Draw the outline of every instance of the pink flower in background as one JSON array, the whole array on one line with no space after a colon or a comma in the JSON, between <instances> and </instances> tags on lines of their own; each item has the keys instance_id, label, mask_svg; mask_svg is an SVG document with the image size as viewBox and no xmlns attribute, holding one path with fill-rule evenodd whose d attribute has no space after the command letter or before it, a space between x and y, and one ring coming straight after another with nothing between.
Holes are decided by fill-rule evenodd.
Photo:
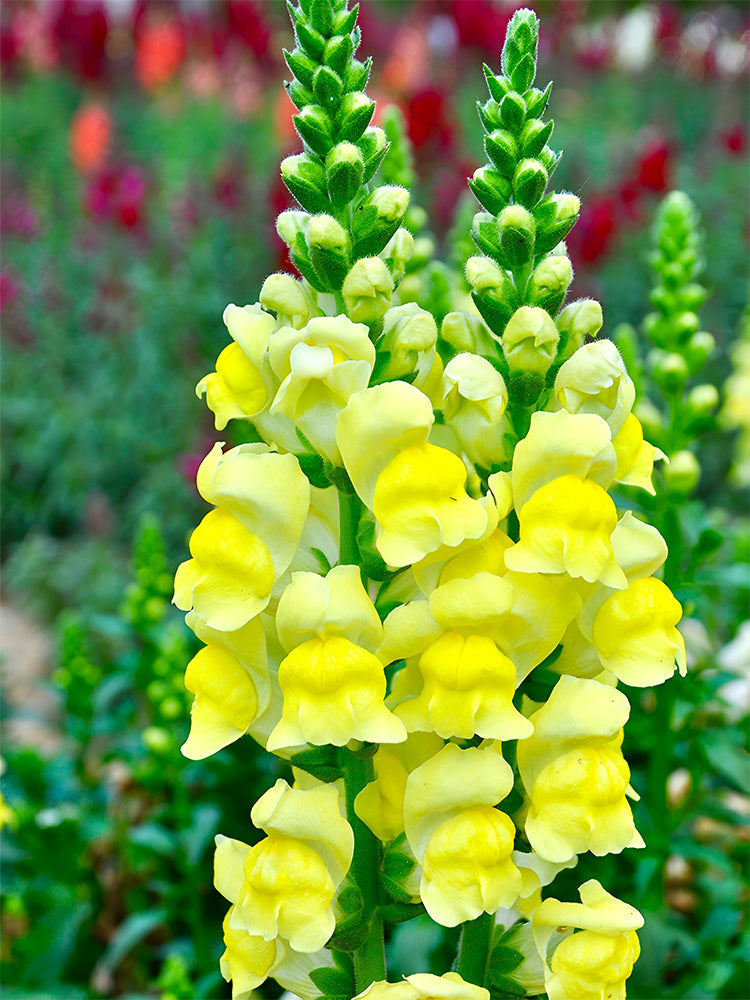
<instances>
[{"instance_id":1,"label":"pink flower in background","mask_svg":"<svg viewBox=\"0 0 750 1000\"><path fill-rule=\"evenodd\" d=\"M20 191L11 190L3 199L0 209L0 232L9 234L26 239L32 239L38 232L38 219L30 207L26 196Z\"/></svg>"},{"instance_id":2,"label":"pink flower in background","mask_svg":"<svg viewBox=\"0 0 750 1000\"><path fill-rule=\"evenodd\" d=\"M19 283L5 270L0 273L0 311L13 304L17 299L20 289Z\"/></svg>"}]
</instances>

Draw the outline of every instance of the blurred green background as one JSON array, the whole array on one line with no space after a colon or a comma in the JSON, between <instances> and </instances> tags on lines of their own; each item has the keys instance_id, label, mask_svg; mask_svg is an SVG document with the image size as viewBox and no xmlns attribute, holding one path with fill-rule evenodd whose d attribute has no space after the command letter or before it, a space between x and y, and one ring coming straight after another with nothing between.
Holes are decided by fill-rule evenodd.
<instances>
[{"instance_id":1,"label":"blurred green background","mask_svg":"<svg viewBox=\"0 0 750 1000\"><path fill-rule=\"evenodd\" d=\"M189 701L181 680L195 642L170 604L172 574L204 509L192 483L198 463L216 438L210 415L193 391L228 339L220 318L226 303L254 303L265 275L288 265L273 219L292 202L277 175L279 159L300 147L292 126L281 49L293 42L283 2L118 0L15 1L0 8L0 54L3 72L1 193L3 682L2 982L9 997L227 996L218 972L222 902L211 887L212 837L218 831L249 840L249 806L277 777L277 764L244 740L205 762L187 762L178 752L188 730ZM569 241L576 297L591 295L603 302L606 336L628 323L638 332L648 310L650 229L659 199L676 186L692 197L702 220L708 298L700 318L718 344L706 373L722 397L697 449L703 473L697 490L680 514L686 551L681 584L692 673L667 685L669 703L658 724L648 694L635 709L625 740L635 786L647 800L648 781L659 781L669 816L636 813L656 845L636 857L597 859L596 877L647 912L642 958L629 985L630 997L744 998L750 995L746 951L747 755L744 748L750 644L748 633L747 446L748 434L747 282L748 216L748 13L745 3L619 3L563 0L531 4L542 18L539 81L555 80L550 109L556 124L552 145L565 152L553 183L582 197L583 214ZM364 53L375 57L370 96L402 108L414 157L414 202L423 207L440 258L459 264L473 207L465 180L484 159L474 103L485 96L481 61L497 66L506 24L517 4L488 0L364 1L360 16ZM391 943L392 960L407 972L441 952L441 939L426 925ZM653 769L662 723L670 727L669 756Z\"/></svg>"}]
</instances>

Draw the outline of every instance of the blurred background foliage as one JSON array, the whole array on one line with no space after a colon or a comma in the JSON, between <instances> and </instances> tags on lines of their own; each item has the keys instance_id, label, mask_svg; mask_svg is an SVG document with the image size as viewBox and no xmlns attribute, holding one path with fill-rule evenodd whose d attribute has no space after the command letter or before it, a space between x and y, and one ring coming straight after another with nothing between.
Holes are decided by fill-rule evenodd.
<instances>
[{"instance_id":1,"label":"blurred background foliage","mask_svg":"<svg viewBox=\"0 0 750 1000\"><path fill-rule=\"evenodd\" d=\"M2 980L8 996L201 998L227 995L219 974L221 903L211 886L211 841L217 830L249 840L248 808L275 779L276 764L244 740L203 763L180 757L190 705L181 678L194 641L170 603L172 572L203 509L192 482L216 432L193 390L227 340L220 318L226 302L254 303L264 276L288 265L273 219L292 202L277 174L281 156L297 150L280 49L292 41L285 6L271 0L48 0L16 0L0 9L1 117L2 510L5 724L2 820ZM700 465L700 480L678 506L683 556L672 584L685 607L691 674L634 702L625 748L642 801L636 816L649 848L597 861L597 878L646 912L642 957L628 988L631 998L746 998L750 993L746 944L747 760L743 734L748 704L748 486L750 370L747 294L748 15L745 3L630 3L541 0L532 4L542 19L539 80L553 80L554 147L565 151L554 185L580 194L584 212L568 243L576 271L573 294L602 300L606 333L630 351L630 367L648 374L650 344L642 331L655 276L648 259L657 204L672 187L688 193L701 219L707 300L699 315L717 343L700 378L718 389L718 400L688 441ZM360 16L364 50L376 63L369 89L380 117L394 104L403 114L415 179L414 195L439 256L454 269L432 272L424 305L445 292L446 273L460 293L472 203L465 180L484 159L474 104L484 93L480 63L497 64L507 22L517 5L496 0L364 0ZM409 973L441 951L440 930L418 921L399 929L389 946L394 967ZM658 407L660 386L644 376L641 386ZM584 859L570 878L570 893L587 873Z\"/></svg>"}]
</instances>

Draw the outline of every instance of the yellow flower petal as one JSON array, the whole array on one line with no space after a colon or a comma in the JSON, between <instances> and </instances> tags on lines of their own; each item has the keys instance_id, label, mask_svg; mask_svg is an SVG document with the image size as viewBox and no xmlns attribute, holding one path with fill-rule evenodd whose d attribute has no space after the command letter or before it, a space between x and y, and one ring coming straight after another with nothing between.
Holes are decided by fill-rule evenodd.
<instances>
[{"instance_id":1,"label":"yellow flower petal","mask_svg":"<svg viewBox=\"0 0 750 1000\"><path fill-rule=\"evenodd\" d=\"M570 413L593 413L606 420L613 436L617 435L630 415L635 398L635 387L627 372L620 353L612 342L605 339L582 346L562 365L556 377L553 392L560 405Z\"/></svg>"},{"instance_id":2,"label":"yellow flower petal","mask_svg":"<svg viewBox=\"0 0 750 1000\"><path fill-rule=\"evenodd\" d=\"M386 686L383 664L372 654L339 635L323 640L316 638L304 643L287 656L280 665L278 679L284 698L283 717L269 738L267 749L272 750L306 743L344 745L352 739L373 742L398 742L407 738L403 725L383 705Z\"/></svg>"},{"instance_id":3,"label":"yellow flower petal","mask_svg":"<svg viewBox=\"0 0 750 1000\"><path fill-rule=\"evenodd\" d=\"M506 552L505 561L510 570L521 572L566 573L570 576L591 582L600 581L611 587L624 588L627 584L626 577L616 562L610 538L617 524L617 513L614 503L605 491L593 481L573 475L566 475L554 480L536 491L519 512L520 542Z\"/></svg>"},{"instance_id":4,"label":"yellow flower petal","mask_svg":"<svg viewBox=\"0 0 750 1000\"><path fill-rule=\"evenodd\" d=\"M191 732L182 749L183 754L191 760L203 759L237 739L246 732L258 713L258 698L251 674L244 665L220 645L207 645L189 662L185 676L185 686L195 697L191 711Z\"/></svg>"},{"instance_id":5,"label":"yellow flower petal","mask_svg":"<svg viewBox=\"0 0 750 1000\"><path fill-rule=\"evenodd\" d=\"M686 671L685 645L683 637L675 627L682 615L681 606L664 583L654 578L642 578L634 581L627 590L614 594L603 603L594 620L592 636L603 667L627 684L644 687L662 683L673 674L676 660L683 675Z\"/></svg>"},{"instance_id":6,"label":"yellow flower petal","mask_svg":"<svg viewBox=\"0 0 750 1000\"><path fill-rule=\"evenodd\" d=\"M667 458L661 450L644 441L641 424L634 414L630 414L613 440L617 461L614 477L617 482L642 488L654 496L655 492L652 482L653 464L656 459Z\"/></svg>"}]
</instances>

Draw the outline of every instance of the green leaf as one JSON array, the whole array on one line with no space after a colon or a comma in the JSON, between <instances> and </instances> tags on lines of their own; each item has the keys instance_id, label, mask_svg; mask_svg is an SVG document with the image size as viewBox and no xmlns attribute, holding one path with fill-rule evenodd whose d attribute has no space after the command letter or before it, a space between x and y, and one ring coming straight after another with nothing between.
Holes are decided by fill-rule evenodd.
<instances>
[{"instance_id":1,"label":"green leaf","mask_svg":"<svg viewBox=\"0 0 750 1000\"><path fill-rule=\"evenodd\" d=\"M145 823L132 828L128 834L128 839L135 844L165 856L173 853L177 843L177 835L173 832L156 823Z\"/></svg>"},{"instance_id":2,"label":"green leaf","mask_svg":"<svg viewBox=\"0 0 750 1000\"><path fill-rule=\"evenodd\" d=\"M110 940L108 948L99 963L111 971L117 969L128 953L154 930L167 920L168 915L166 909L159 909L130 914L117 929Z\"/></svg>"},{"instance_id":3,"label":"green leaf","mask_svg":"<svg viewBox=\"0 0 750 1000\"><path fill-rule=\"evenodd\" d=\"M337 749L331 745L312 747L293 755L290 760L290 764L301 769L323 781L330 782L340 778L341 770L339 765Z\"/></svg>"},{"instance_id":4,"label":"green leaf","mask_svg":"<svg viewBox=\"0 0 750 1000\"><path fill-rule=\"evenodd\" d=\"M324 1000L347 1000L354 995L355 986L353 977L341 968L322 967L311 972L308 977L320 991Z\"/></svg>"}]
</instances>

